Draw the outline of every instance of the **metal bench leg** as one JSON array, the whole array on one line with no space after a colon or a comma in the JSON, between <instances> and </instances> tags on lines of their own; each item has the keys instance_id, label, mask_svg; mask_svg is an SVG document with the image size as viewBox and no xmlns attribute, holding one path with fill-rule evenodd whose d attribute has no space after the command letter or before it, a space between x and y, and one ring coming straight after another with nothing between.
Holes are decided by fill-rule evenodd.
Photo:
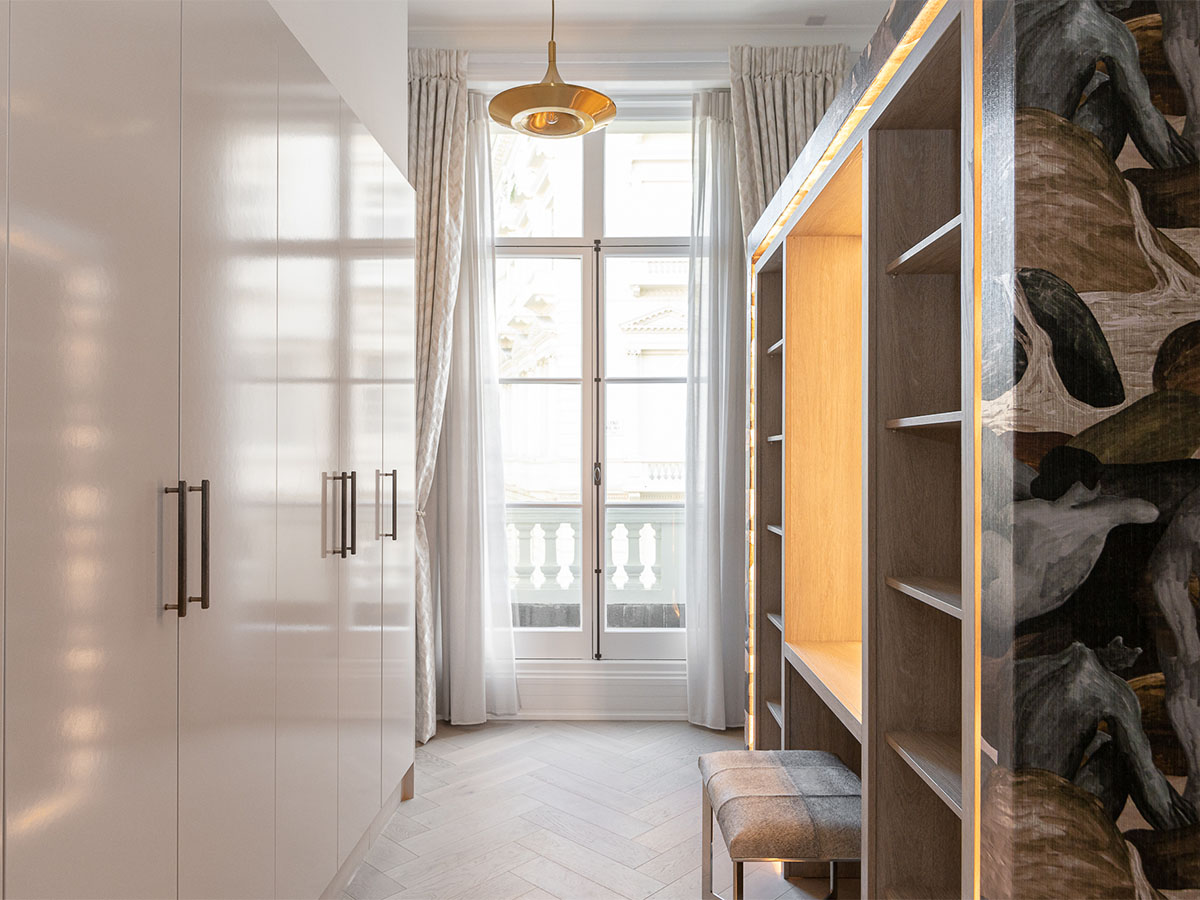
<instances>
[{"instance_id":1,"label":"metal bench leg","mask_svg":"<svg viewBox=\"0 0 1200 900\"><path fill-rule=\"evenodd\" d=\"M830 890L826 900L836 900L838 894L837 871L838 862L834 861L830 861Z\"/></svg>"},{"instance_id":2,"label":"metal bench leg","mask_svg":"<svg viewBox=\"0 0 1200 900\"><path fill-rule=\"evenodd\" d=\"M744 890L744 863L740 860L733 863L734 876L733 883L733 900L744 900L745 895Z\"/></svg>"},{"instance_id":3,"label":"metal bench leg","mask_svg":"<svg viewBox=\"0 0 1200 900\"><path fill-rule=\"evenodd\" d=\"M719 900L713 892L712 877L712 862L713 820L712 809L706 786L702 786L702 874L701 895L704 900Z\"/></svg>"}]
</instances>

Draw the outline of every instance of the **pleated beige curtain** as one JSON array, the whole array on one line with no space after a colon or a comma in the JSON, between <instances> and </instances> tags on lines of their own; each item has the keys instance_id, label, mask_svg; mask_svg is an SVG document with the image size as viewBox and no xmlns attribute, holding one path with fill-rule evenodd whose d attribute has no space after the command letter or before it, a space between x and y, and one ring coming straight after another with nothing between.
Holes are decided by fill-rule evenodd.
<instances>
[{"instance_id":1,"label":"pleated beige curtain","mask_svg":"<svg viewBox=\"0 0 1200 900\"><path fill-rule=\"evenodd\" d=\"M730 74L732 107L743 229L748 235L835 97L845 75L848 47L840 45L787 47L763 47L735 46L730 49Z\"/></svg>"},{"instance_id":2,"label":"pleated beige curtain","mask_svg":"<svg viewBox=\"0 0 1200 900\"><path fill-rule=\"evenodd\" d=\"M436 731L436 612L429 538L424 512L433 484L450 370L454 308L458 292L462 246L467 115L467 52L416 48L409 54L409 174L416 193L416 263L417 319L416 329L417 471L416 576L416 739L424 743Z\"/></svg>"}]
</instances>

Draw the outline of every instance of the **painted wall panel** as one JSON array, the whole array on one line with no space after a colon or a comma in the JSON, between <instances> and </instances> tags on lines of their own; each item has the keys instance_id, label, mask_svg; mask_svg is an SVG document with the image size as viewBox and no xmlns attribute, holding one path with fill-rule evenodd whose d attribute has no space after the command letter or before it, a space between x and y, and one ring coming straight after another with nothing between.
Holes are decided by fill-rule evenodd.
<instances>
[{"instance_id":1,"label":"painted wall panel","mask_svg":"<svg viewBox=\"0 0 1200 900\"><path fill-rule=\"evenodd\" d=\"M1200 142L1197 138L1200 8L1195 3L1113 4L1021 2L989 9L984 69L1001 87L987 113L997 118L993 138L1011 134L1012 168L998 164L988 178L1012 181L1013 195L996 186L984 210L1000 233L1012 221L1012 243L985 270L983 377L983 612L984 738L995 748L998 765L986 760L982 804L983 894L990 896L1046 895L1045 873L1054 870L1053 896L1123 895L1200 887L1200 632L1197 628L1200 563Z\"/></svg>"}]
</instances>

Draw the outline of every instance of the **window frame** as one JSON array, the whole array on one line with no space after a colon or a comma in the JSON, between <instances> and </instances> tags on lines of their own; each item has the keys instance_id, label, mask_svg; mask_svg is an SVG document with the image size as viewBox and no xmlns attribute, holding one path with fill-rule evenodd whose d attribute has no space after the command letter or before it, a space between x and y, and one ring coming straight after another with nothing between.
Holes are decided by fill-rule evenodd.
<instances>
[{"instance_id":1,"label":"window frame","mask_svg":"<svg viewBox=\"0 0 1200 900\"><path fill-rule=\"evenodd\" d=\"M687 258L691 236L611 237L604 236L604 130L582 136L582 235L578 237L497 237L496 258L567 258L580 259L582 312L581 319L581 408L580 503L505 503L505 507L580 508L582 528L582 583L580 631L530 628L513 629L516 659L550 659L683 660L686 655L686 628L609 631L606 627L605 607L606 573L605 538L606 478L598 486L593 483L593 465L600 461L603 473L608 463L605 444L605 397L607 384L686 383L686 377L608 377L604 370L605 262L611 258ZM501 378L500 383L576 383L574 378ZM614 507L683 507L682 503L614 503Z\"/></svg>"}]
</instances>

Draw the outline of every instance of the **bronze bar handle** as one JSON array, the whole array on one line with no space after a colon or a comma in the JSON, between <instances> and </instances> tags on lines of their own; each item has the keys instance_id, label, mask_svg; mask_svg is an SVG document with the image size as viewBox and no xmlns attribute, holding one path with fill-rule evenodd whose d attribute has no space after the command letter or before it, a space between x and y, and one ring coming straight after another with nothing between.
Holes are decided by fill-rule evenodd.
<instances>
[{"instance_id":1,"label":"bronze bar handle","mask_svg":"<svg viewBox=\"0 0 1200 900\"><path fill-rule=\"evenodd\" d=\"M341 541L340 554L342 558L346 558L348 554L348 547L347 530L348 526L347 515L347 503L348 499L346 489L347 472L342 472L339 477L341 501Z\"/></svg>"},{"instance_id":2,"label":"bronze bar handle","mask_svg":"<svg viewBox=\"0 0 1200 900\"><path fill-rule=\"evenodd\" d=\"M209 609L210 605L210 483L209 479L203 479L199 487L191 486L187 490L200 492L202 505L201 515L202 519L201 554L201 593L199 597L188 597L188 602L199 602L203 610Z\"/></svg>"},{"instance_id":3,"label":"bronze bar handle","mask_svg":"<svg viewBox=\"0 0 1200 900\"><path fill-rule=\"evenodd\" d=\"M350 484L351 488L350 501L350 533L351 537L350 544L350 553L355 556L357 552L357 491L356 487L357 479L357 474L355 470L350 473Z\"/></svg>"},{"instance_id":4,"label":"bronze bar handle","mask_svg":"<svg viewBox=\"0 0 1200 900\"><path fill-rule=\"evenodd\" d=\"M164 494L178 494L177 551L177 602L173 604L164 604L164 610L176 610L179 618L185 617L187 613L187 502L188 485L186 481L177 481L177 486L164 488Z\"/></svg>"},{"instance_id":5,"label":"bronze bar handle","mask_svg":"<svg viewBox=\"0 0 1200 900\"><path fill-rule=\"evenodd\" d=\"M397 480L398 470L394 469L389 473L383 473L383 477L390 477L392 480L392 495L391 499L392 509L392 521L390 533L384 533L381 537L390 538L394 541L398 539L397 535L398 509L398 489Z\"/></svg>"}]
</instances>

